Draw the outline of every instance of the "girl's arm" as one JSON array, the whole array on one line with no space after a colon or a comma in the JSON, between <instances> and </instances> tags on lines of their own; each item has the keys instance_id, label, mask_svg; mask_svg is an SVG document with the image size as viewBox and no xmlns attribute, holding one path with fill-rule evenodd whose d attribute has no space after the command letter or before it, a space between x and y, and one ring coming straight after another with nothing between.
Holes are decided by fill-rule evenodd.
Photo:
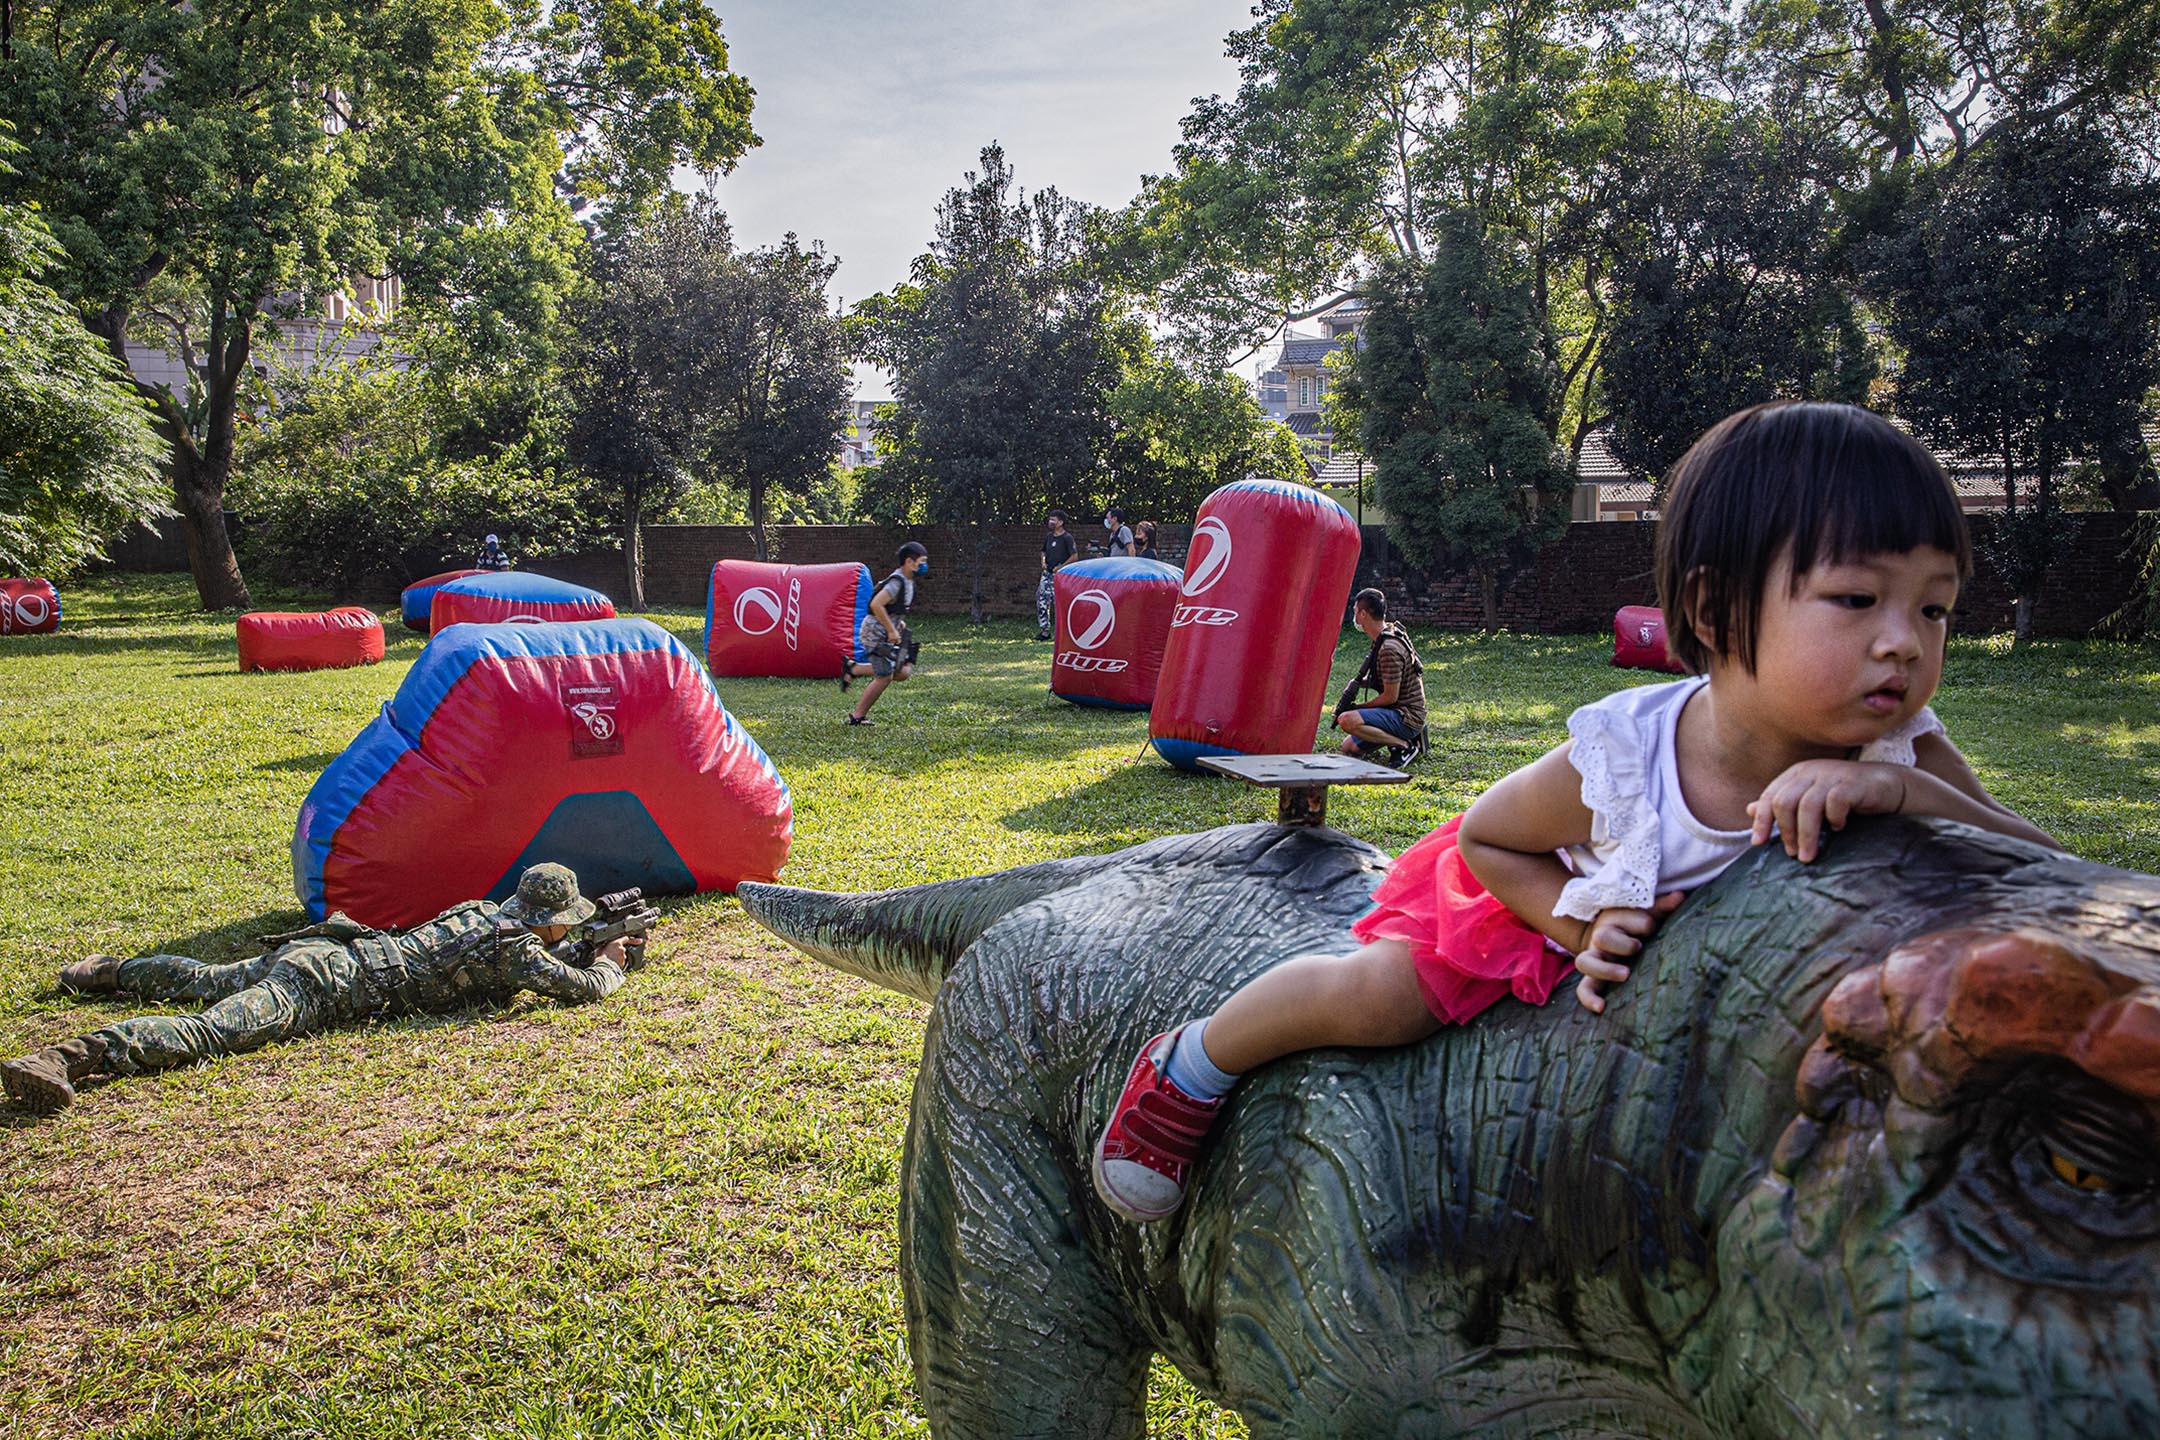
<instances>
[{"instance_id":1,"label":"girl's arm","mask_svg":"<svg viewBox=\"0 0 2160 1440\"><path fill-rule=\"evenodd\" d=\"M1581 777L1570 760L1571 740L1528 765L1514 771L1484 792L1465 814L1458 830L1460 854L1480 883L1522 921L1572 951L1582 951L1589 927L1585 921L1553 914L1562 889L1573 876L1555 852L1569 845L1589 842L1593 817L1580 798Z\"/></svg>"},{"instance_id":2,"label":"girl's arm","mask_svg":"<svg viewBox=\"0 0 2160 1440\"><path fill-rule=\"evenodd\" d=\"M1786 851L1806 863L1816 858L1825 830L1842 830L1852 815L1899 814L1945 818L2060 850L2054 838L1993 799L1955 746L1941 735L1929 734L1915 740L1915 765L1823 759L1798 762L1779 775L1750 806L1755 844L1768 842L1773 825Z\"/></svg>"}]
</instances>

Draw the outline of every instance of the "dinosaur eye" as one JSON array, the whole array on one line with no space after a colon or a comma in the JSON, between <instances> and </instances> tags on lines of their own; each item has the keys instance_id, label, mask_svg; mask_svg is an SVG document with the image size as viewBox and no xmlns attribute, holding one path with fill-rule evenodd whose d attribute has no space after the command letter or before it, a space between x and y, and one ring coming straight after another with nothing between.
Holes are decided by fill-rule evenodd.
<instances>
[{"instance_id":1,"label":"dinosaur eye","mask_svg":"<svg viewBox=\"0 0 2160 1440\"><path fill-rule=\"evenodd\" d=\"M2111 1193L2125 1188L2105 1175L2085 1168L2057 1151L2049 1149L2046 1153L2050 1168L2057 1178L2076 1189L2089 1192Z\"/></svg>"}]
</instances>

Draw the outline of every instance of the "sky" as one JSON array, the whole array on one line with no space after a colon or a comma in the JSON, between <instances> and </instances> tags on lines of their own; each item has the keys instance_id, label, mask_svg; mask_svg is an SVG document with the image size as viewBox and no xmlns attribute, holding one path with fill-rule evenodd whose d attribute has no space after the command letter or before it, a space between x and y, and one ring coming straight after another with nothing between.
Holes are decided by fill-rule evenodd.
<instances>
[{"instance_id":1,"label":"sky","mask_svg":"<svg viewBox=\"0 0 2160 1440\"><path fill-rule=\"evenodd\" d=\"M1169 171L1180 123L1195 97L1234 90L1238 76L1223 52L1224 37L1250 23L1251 0L1095 0L1086 4L1017 0L709 0L729 45L730 66L756 88L752 125L764 141L716 186L740 247L755 249L793 231L806 243L817 240L842 261L832 291L849 305L900 282L933 235L935 206L993 139L1002 143L1022 189L1053 186L1071 197L1107 206L1122 205L1136 193L1143 175ZM877 372L858 368L858 393L869 399L890 393Z\"/></svg>"}]
</instances>

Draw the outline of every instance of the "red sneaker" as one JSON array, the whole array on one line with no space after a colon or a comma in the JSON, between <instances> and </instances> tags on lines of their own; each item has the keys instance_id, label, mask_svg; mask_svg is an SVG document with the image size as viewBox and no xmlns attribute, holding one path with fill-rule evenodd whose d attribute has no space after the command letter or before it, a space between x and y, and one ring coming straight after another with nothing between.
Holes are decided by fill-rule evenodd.
<instances>
[{"instance_id":1,"label":"red sneaker","mask_svg":"<svg viewBox=\"0 0 2160 1440\"><path fill-rule=\"evenodd\" d=\"M1173 1214L1185 1199L1185 1179L1224 1100L1201 1100L1188 1095L1171 1083L1165 1072L1179 1033L1178 1029L1151 1038L1136 1058L1124 1088L1094 1152L1092 1171L1097 1193L1110 1208L1135 1223L1149 1223Z\"/></svg>"}]
</instances>

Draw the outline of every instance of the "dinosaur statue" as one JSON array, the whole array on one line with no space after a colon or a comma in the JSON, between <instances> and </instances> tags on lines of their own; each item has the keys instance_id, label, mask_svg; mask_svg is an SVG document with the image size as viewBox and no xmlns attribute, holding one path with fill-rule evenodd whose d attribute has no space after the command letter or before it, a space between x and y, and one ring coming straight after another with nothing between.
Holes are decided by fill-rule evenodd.
<instances>
[{"instance_id":1,"label":"dinosaur statue","mask_svg":"<svg viewBox=\"0 0 2160 1440\"><path fill-rule=\"evenodd\" d=\"M1153 1227L1119 1221L1090 1188L1090 1151L1139 1044L1289 954L1341 945L1389 858L1336 831L1249 824L955 882L853 897L746 883L740 898L759 922L810 956L934 1002L904 1155L901 1259L915 1374L939 1437L1140 1436L1147 1362L1158 1351L1259 1436L2154 1437L2160 1422L2160 882L1944 822L1858 823L1805 867L1773 847L1743 860L1677 912L1601 1021L1574 1004L1511 1005L1401 1052L1312 1051L1251 1076L1233 1098L1180 1215Z\"/></svg>"}]
</instances>

